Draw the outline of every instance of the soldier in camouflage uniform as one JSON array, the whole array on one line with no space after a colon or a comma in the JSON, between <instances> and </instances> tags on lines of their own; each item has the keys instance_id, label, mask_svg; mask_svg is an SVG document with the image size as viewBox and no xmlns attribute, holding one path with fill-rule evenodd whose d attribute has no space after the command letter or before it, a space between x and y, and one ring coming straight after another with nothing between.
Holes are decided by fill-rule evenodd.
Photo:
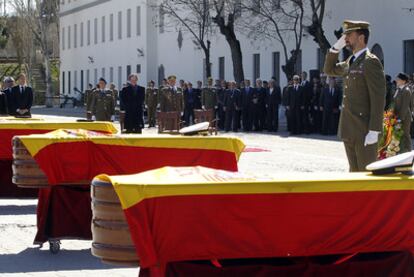
<instances>
[{"instance_id":1,"label":"soldier in camouflage uniform","mask_svg":"<svg viewBox=\"0 0 414 277\"><path fill-rule=\"evenodd\" d=\"M113 121L115 112L115 102L112 91L106 89L106 81L102 78L100 78L99 83L99 89L95 90L95 91L92 95L90 110L89 112L92 114L92 119L99 121Z\"/></svg>"},{"instance_id":2,"label":"soldier in camouflage uniform","mask_svg":"<svg viewBox=\"0 0 414 277\"><path fill-rule=\"evenodd\" d=\"M159 102L159 98L158 89L154 87L155 83L152 79L149 83L148 81L148 86L146 90L145 99L145 103L147 110L147 112L149 128L154 127L155 127L156 119L156 114L157 106Z\"/></svg>"},{"instance_id":3,"label":"soldier in camouflage uniform","mask_svg":"<svg viewBox=\"0 0 414 277\"><path fill-rule=\"evenodd\" d=\"M373 162L377 159L377 147L379 135L383 127L383 112L385 104L386 86L384 70L379 59L368 50L367 45L369 34L369 23L358 21L345 21L343 25L344 34L327 54L324 69L325 73L330 76L339 76L344 78L343 102L339 125L339 136L344 142L346 152L351 171L365 171L367 165ZM340 50L346 46L354 53L345 61L337 63Z\"/></svg>"}]
</instances>

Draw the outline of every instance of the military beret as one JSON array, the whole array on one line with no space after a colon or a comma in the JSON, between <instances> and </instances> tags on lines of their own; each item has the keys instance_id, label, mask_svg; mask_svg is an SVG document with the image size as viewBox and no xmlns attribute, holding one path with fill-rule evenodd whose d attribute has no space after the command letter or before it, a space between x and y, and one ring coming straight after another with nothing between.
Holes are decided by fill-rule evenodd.
<instances>
[{"instance_id":1,"label":"military beret","mask_svg":"<svg viewBox=\"0 0 414 277\"><path fill-rule=\"evenodd\" d=\"M106 85L107 84L106 80L103 78L99 78L99 81L103 81Z\"/></svg>"},{"instance_id":2,"label":"military beret","mask_svg":"<svg viewBox=\"0 0 414 277\"><path fill-rule=\"evenodd\" d=\"M407 81L405 82L409 81L409 77L406 73L402 73L402 72L400 73L395 77L403 81Z\"/></svg>"},{"instance_id":3,"label":"military beret","mask_svg":"<svg viewBox=\"0 0 414 277\"><path fill-rule=\"evenodd\" d=\"M173 80L171 79L176 80L176 76L174 75L170 75L168 78L168 80Z\"/></svg>"},{"instance_id":4,"label":"military beret","mask_svg":"<svg viewBox=\"0 0 414 277\"><path fill-rule=\"evenodd\" d=\"M343 23L343 34L347 34L354 31L361 30L369 30L370 24L370 23L363 21L357 21L349 20L345 20Z\"/></svg>"}]
</instances>

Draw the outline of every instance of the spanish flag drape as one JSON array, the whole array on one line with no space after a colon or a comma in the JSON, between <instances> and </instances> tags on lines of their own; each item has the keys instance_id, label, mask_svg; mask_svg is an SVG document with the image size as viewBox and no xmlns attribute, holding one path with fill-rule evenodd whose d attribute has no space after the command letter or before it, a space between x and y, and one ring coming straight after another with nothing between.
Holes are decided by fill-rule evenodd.
<instances>
[{"instance_id":1,"label":"spanish flag drape","mask_svg":"<svg viewBox=\"0 0 414 277\"><path fill-rule=\"evenodd\" d=\"M245 146L239 138L227 137L193 137L175 136L107 135L83 130L57 130L50 133L41 135L21 136L19 138L45 173L51 185L66 183L90 182L97 174L129 174L136 173L165 166L195 166L200 165L213 168L237 171L237 161Z\"/></svg>"},{"instance_id":2,"label":"spanish flag drape","mask_svg":"<svg viewBox=\"0 0 414 277\"><path fill-rule=\"evenodd\" d=\"M106 133L117 133L117 130L113 124L109 122L62 122L46 120L40 118L28 119L0 118L0 159L7 160L12 160L12 139L14 136L35 134L43 134L55 130L63 128L70 129L82 129Z\"/></svg>"},{"instance_id":3,"label":"spanish flag drape","mask_svg":"<svg viewBox=\"0 0 414 277\"><path fill-rule=\"evenodd\" d=\"M245 258L314 256L320 255L409 250L414 250L414 178L401 175L378 177L365 173L299 176L282 177L271 179L252 177L240 174L211 169L193 168L164 168L135 175L117 176L98 175L99 180L112 182L122 204L141 263L142 268L154 268L159 264L164 271L166 263L176 261Z\"/></svg>"}]
</instances>

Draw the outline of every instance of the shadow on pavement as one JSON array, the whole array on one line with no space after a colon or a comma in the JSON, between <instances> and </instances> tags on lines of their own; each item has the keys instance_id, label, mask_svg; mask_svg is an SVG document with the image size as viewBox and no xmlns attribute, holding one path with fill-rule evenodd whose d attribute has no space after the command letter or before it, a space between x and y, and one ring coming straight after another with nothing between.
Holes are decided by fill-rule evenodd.
<instances>
[{"instance_id":1,"label":"shadow on pavement","mask_svg":"<svg viewBox=\"0 0 414 277\"><path fill-rule=\"evenodd\" d=\"M0 254L0 273L14 273L37 272L62 271L89 270L102 269L125 268L125 267L114 266L103 264L99 259L92 256L90 249L78 250L66 250L62 249L59 253L55 255L50 253L49 250L40 250L37 248L27 248L27 249L17 254Z\"/></svg>"},{"instance_id":2,"label":"shadow on pavement","mask_svg":"<svg viewBox=\"0 0 414 277\"><path fill-rule=\"evenodd\" d=\"M1 206L0 212L0 216L7 215L25 215L36 214L36 211L37 205L4 205L6 206Z\"/></svg>"}]
</instances>

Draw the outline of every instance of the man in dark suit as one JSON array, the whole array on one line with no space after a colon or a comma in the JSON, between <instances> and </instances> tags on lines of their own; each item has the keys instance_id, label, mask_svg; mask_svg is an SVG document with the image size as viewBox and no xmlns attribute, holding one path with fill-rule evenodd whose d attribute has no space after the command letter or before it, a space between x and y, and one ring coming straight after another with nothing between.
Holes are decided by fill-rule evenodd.
<instances>
[{"instance_id":1,"label":"man in dark suit","mask_svg":"<svg viewBox=\"0 0 414 277\"><path fill-rule=\"evenodd\" d=\"M303 106L301 107L303 131L308 134L311 132L310 116L311 106L312 97L313 91L313 87L311 83L307 80L307 74L306 72L302 72L302 80L301 85L302 89L302 93L303 101L302 99Z\"/></svg>"},{"instance_id":2,"label":"man in dark suit","mask_svg":"<svg viewBox=\"0 0 414 277\"><path fill-rule=\"evenodd\" d=\"M256 86L252 93L249 112L250 116L250 120L253 125L254 130L257 131L262 131L264 124L263 120L263 116L265 111L264 105L266 92L262 85L262 81L258 78L256 81Z\"/></svg>"},{"instance_id":3,"label":"man in dark suit","mask_svg":"<svg viewBox=\"0 0 414 277\"><path fill-rule=\"evenodd\" d=\"M31 117L31 114L30 110L32 106L33 100L33 90L31 87L27 86L26 75L22 73L23 74L20 74L18 79L19 81L19 85L13 87L12 90L12 98L11 96L13 108L14 109L13 114L18 117Z\"/></svg>"},{"instance_id":4,"label":"man in dark suit","mask_svg":"<svg viewBox=\"0 0 414 277\"><path fill-rule=\"evenodd\" d=\"M145 88L138 85L138 75L134 73L128 77L129 82L128 86L123 88L120 94L120 110L121 114L124 114L124 121L123 125L126 133L142 133L143 123L143 110L145 95Z\"/></svg>"},{"instance_id":5,"label":"man in dark suit","mask_svg":"<svg viewBox=\"0 0 414 277\"><path fill-rule=\"evenodd\" d=\"M197 100L198 97L197 92L193 87L192 83L190 82L189 81L186 90L185 88L183 93L184 103L184 117L185 125L188 126L192 124L193 124L194 118L194 111Z\"/></svg>"},{"instance_id":6,"label":"man in dark suit","mask_svg":"<svg viewBox=\"0 0 414 277\"><path fill-rule=\"evenodd\" d=\"M266 92L266 99L265 103L266 107L267 125L267 130L270 132L276 132L278 131L279 119L279 107L282 101L282 99L281 90L279 86L277 86L275 80L271 79L269 83L269 87Z\"/></svg>"},{"instance_id":7,"label":"man in dark suit","mask_svg":"<svg viewBox=\"0 0 414 277\"><path fill-rule=\"evenodd\" d=\"M2 98L3 104L2 108L0 107L1 110L4 115L8 114L12 114L16 109L15 107L14 109L14 103L12 97L12 88L14 87L15 83L14 79L11 77L6 77L4 80L4 87L2 91L3 94Z\"/></svg>"},{"instance_id":8,"label":"man in dark suit","mask_svg":"<svg viewBox=\"0 0 414 277\"><path fill-rule=\"evenodd\" d=\"M250 108L251 103L252 99L253 89L251 86L250 80L245 80L244 83L244 88L241 89L241 100L242 116L242 120L243 132L247 132L251 131L252 127L252 123L251 118L252 116Z\"/></svg>"},{"instance_id":9,"label":"man in dark suit","mask_svg":"<svg viewBox=\"0 0 414 277\"><path fill-rule=\"evenodd\" d=\"M285 112L284 112L287 123L287 131L290 132L291 132L290 126L289 115L288 104L289 106L289 97L288 93L289 89L293 84L293 80L291 78L289 81L288 79L288 84L283 88L282 93L282 105L284 106L285 110Z\"/></svg>"},{"instance_id":10,"label":"man in dark suit","mask_svg":"<svg viewBox=\"0 0 414 277\"><path fill-rule=\"evenodd\" d=\"M323 89L321 94L320 101L320 107L323 114L322 125L322 135L336 135L337 131L339 119L339 108L341 104L341 94L340 90L336 85L335 78L331 77L329 79L329 87Z\"/></svg>"},{"instance_id":11,"label":"man in dark suit","mask_svg":"<svg viewBox=\"0 0 414 277\"><path fill-rule=\"evenodd\" d=\"M239 113L241 105L241 97L240 92L236 87L236 82L234 81L230 81L229 84L229 89L226 90L224 100L225 123L225 131L227 132L231 130L231 129L235 132L237 132L239 126L238 122L240 122Z\"/></svg>"},{"instance_id":12,"label":"man in dark suit","mask_svg":"<svg viewBox=\"0 0 414 277\"><path fill-rule=\"evenodd\" d=\"M300 79L298 75L293 76L293 85L288 87L287 94L287 103L286 108L288 112L288 122L290 133L293 135L301 134L303 130L302 129L302 123L303 121L301 116L302 114L301 109L303 106L303 95L302 86L300 86Z\"/></svg>"},{"instance_id":13,"label":"man in dark suit","mask_svg":"<svg viewBox=\"0 0 414 277\"><path fill-rule=\"evenodd\" d=\"M0 91L0 116L3 116L8 115L7 98L6 94L4 92Z\"/></svg>"}]
</instances>

